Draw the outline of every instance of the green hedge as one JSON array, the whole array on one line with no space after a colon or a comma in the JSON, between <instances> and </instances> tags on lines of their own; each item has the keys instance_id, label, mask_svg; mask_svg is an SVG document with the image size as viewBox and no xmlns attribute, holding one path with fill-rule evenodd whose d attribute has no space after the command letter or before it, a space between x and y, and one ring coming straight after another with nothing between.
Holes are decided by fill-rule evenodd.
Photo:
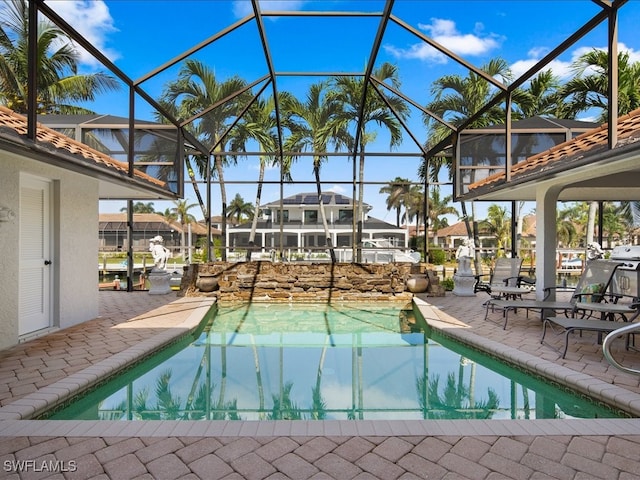
<instances>
[{"instance_id":1,"label":"green hedge","mask_svg":"<svg viewBox=\"0 0 640 480\"><path fill-rule=\"evenodd\" d=\"M436 247L430 248L429 251L429 260L431 264L438 265L443 265L446 261L446 254L444 250Z\"/></svg>"}]
</instances>

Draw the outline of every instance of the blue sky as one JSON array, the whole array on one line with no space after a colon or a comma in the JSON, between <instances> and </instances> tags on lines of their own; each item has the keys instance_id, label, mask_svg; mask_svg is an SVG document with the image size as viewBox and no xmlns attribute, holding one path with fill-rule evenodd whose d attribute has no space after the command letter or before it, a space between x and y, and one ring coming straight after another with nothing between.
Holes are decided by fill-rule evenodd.
<instances>
[{"instance_id":1,"label":"blue sky","mask_svg":"<svg viewBox=\"0 0 640 480\"><path fill-rule=\"evenodd\" d=\"M517 78L600 10L589 0L552 1L396 0L391 14L478 67L495 57L505 58ZM220 32L253 10L248 0L231 1L71 0L48 0L48 4L104 53L131 79L140 79L191 47ZM368 60L379 23L379 18L367 17L334 18L266 17L264 26L276 72L362 72ZM445 74L467 75L467 71L425 44L394 22L390 22L382 41L376 64L388 61L398 65L403 93L424 105L432 100L430 88L433 81ZM268 73L255 23L249 22L193 56L212 65L221 81L236 74L250 83ZM329 1L276 0L260 2L261 10L380 12L384 9L384 1ZM369 160L366 169L367 180L387 182L398 176L417 181L417 159L390 157ZM632 0L622 8L619 25L619 49L628 51L633 61L640 61L640 38L636 33L640 18L640 1ZM556 75L568 79L572 61L587 50L606 47L606 23L572 47L550 65ZM326 189L336 190L351 196L351 186L331 183L350 180L353 165L349 158L330 159L323 169ZM123 91L89 106L97 112L126 116L128 95ZM365 188L365 200L373 206L372 216L394 223L395 214L386 210L383 197L376 194L380 187L375 185ZM159 97L166 82L176 77L179 64L143 83L145 90L154 97ZM302 96L310 84L321 78L278 77L278 88ZM257 159L250 158L228 172L227 179L249 180L257 178ZM229 199L239 192L246 201L254 201L255 185L228 185L227 192ZM426 140L421 114L415 109L409 124L421 143ZM312 180L311 165L303 161L294 169L294 180ZM368 151L388 152L388 137L380 133ZM266 185L263 194L263 203L278 199L279 188L274 185ZM87 72L102 68L95 60L84 54L82 69ZM418 149L406 133L405 142L397 151L418 153ZM150 120L150 108L138 101L136 117ZM123 203L108 202L101 205L101 211L119 211ZM285 194L314 190L312 185L287 188ZM213 193L215 214L220 213L217 188ZM169 202L154 202L157 211L173 205ZM278 171L270 171L267 178L277 180ZM189 186L186 191L190 199L195 199Z\"/></svg>"}]
</instances>

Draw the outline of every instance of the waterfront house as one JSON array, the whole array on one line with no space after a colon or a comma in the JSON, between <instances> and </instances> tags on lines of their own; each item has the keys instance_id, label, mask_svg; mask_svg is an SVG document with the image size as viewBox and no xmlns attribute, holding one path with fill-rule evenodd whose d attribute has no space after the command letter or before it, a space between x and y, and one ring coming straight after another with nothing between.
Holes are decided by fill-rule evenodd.
<instances>
[{"instance_id":1,"label":"waterfront house","mask_svg":"<svg viewBox=\"0 0 640 480\"><path fill-rule=\"evenodd\" d=\"M254 244L260 255L267 255L270 250L278 249L281 244L285 251L311 258L320 258L327 257L327 244L320 209L320 199L316 193L298 193L278 200L264 204L260 207L260 213L255 234ZM322 192L322 198L331 242L336 248L338 261L351 261L354 203L350 197L334 192ZM379 239L387 240L394 248L407 249L409 240L407 229L398 227L368 215L371 205L363 204L362 240ZM227 244L233 249L246 249L249 245L252 221L231 227L227 231Z\"/></svg>"}]
</instances>

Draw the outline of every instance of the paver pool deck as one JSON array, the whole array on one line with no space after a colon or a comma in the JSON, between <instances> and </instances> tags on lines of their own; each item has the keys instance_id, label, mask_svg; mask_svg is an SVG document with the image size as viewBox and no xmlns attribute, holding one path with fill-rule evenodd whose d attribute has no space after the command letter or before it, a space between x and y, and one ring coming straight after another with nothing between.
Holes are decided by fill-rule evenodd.
<instances>
[{"instance_id":1,"label":"paver pool deck","mask_svg":"<svg viewBox=\"0 0 640 480\"><path fill-rule=\"evenodd\" d=\"M623 480L640 478L640 419L400 421L277 421L268 422L214 421L70 421L24 420L140 356L186 334L197 325L213 302L206 298L177 298L174 294L150 295L145 292L101 291L100 317L78 326L54 332L0 352L0 478L191 479L329 479L416 479L592 479ZM499 312L493 312L484 321L484 296L458 297L449 293L444 297L424 297L416 300L428 323L445 333L556 379L640 416L640 377L621 372L608 365L592 333L573 337L566 359L560 359L562 338L552 336L540 345L541 324L536 314L516 313L504 331ZM614 353L626 365L640 369L640 353L621 349Z\"/></svg>"}]
</instances>

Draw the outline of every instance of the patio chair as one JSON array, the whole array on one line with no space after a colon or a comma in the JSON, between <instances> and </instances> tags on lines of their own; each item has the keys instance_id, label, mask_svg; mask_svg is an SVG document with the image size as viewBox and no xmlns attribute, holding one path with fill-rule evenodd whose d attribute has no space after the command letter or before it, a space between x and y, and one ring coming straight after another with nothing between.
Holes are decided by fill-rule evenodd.
<instances>
[{"instance_id":1,"label":"patio chair","mask_svg":"<svg viewBox=\"0 0 640 480\"><path fill-rule=\"evenodd\" d=\"M602 333L608 334L628 325L635 320L640 312L640 302L636 301L634 303L628 304L594 304L588 308L601 313L601 319L566 317L559 317L555 316L545 318L543 322L543 329L540 344L544 343L544 339L548 328L560 333L564 334L564 349L561 357L564 359L568 350L569 336L572 332L579 332L590 331L598 333L598 343L602 343ZM625 348L629 348L630 340L628 335ZM615 321L617 315L623 321ZM628 320L626 315L632 314Z\"/></svg>"},{"instance_id":2,"label":"patio chair","mask_svg":"<svg viewBox=\"0 0 640 480\"><path fill-rule=\"evenodd\" d=\"M588 263L573 291L569 300L565 301L551 301L547 299L554 290L561 289L567 287L548 287L544 289L545 295L543 300L516 300L490 299L486 304L485 321L488 317L489 309L500 309L503 313L504 321L503 330L507 327L509 312L519 309L541 311L541 322L545 317L545 311L564 312L565 316L575 316L578 311L585 312L589 310L589 305L597 304L605 299L606 293L616 270L622 263L609 260L594 260ZM615 296L610 296L611 304L616 302Z\"/></svg>"},{"instance_id":3,"label":"patio chair","mask_svg":"<svg viewBox=\"0 0 640 480\"><path fill-rule=\"evenodd\" d=\"M522 283L533 284L533 280L521 275L522 258L508 258L502 257L497 259L488 281L481 281L482 277L486 277L487 275L475 275L474 293L482 291L487 293L493 298L499 299L520 298L524 294L530 293L532 289L522 287Z\"/></svg>"}]
</instances>

